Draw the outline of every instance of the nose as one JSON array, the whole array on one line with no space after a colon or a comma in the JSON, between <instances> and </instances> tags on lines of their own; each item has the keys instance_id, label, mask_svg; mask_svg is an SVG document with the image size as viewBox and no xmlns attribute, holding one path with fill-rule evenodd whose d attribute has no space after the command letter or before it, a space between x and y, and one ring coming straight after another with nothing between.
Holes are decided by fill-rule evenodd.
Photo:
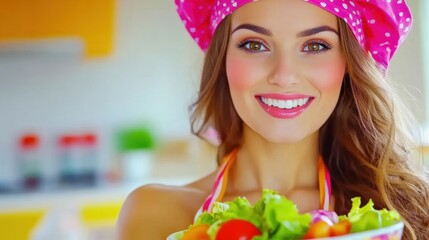
<instances>
[{"instance_id":1,"label":"nose","mask_svg":"<svg viewBox=\"0 0 429 240\"><path fill-rule=\"evenodd\" d=\"M297 70L296 66L297 60L292 56L285 53L278 53L273 56L272 67L268 77L268 82L272 84L277 85L284 87L296 84L300 81L297 75Z\"/></svg>"}]
</instances>

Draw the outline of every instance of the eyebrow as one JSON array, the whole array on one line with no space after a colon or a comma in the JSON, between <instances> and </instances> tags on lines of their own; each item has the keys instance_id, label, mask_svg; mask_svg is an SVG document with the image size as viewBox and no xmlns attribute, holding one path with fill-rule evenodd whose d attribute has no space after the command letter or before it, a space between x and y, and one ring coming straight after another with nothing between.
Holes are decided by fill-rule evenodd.
<instances>
[{"instance_id":1,"label":"eyebrow","mask_svg":"<svg viewBox=\"0 0 429 240\"><path fill-rule=\"evenodd\" d=\"M298 33L296 37L305 37L317 34L321 32L328 31L332 32L338 35L339 35L338 31L333 28L326 25L322 25L322 26L311 28ZM231 33L231 34L241 29L247 29L264 35L271 36L273 35L271 31L268 29L257 25L251 24L245 23L247 24L242 24L236 27Z\"/></svg>"},{"instance_id":2,"label":"eyebrow","mask_svg":"<svg viewBox=\"0 0 429 240\"><path fill-rule=\"evenodd\" d=\"M308 29L301 32L297 34L297 37L305 37L309 36L314 35L321 32L328 31L332 32L338 35L339 35L338 31L333 28L326 25L325 25L317 27Z\"/></svg>"},{"instance_id":3,"label":"eyebrow","mask_svg":"<svg viewBox=\"0 0 429 240\"><path fill-rule=\"evenodd\" d=\"M272 36L272 32L268 29L263 27L252 24L245 23L247 24L242 24L236 27L231 33L231 34L237 31L238 30L243 29L247 29L264 35L271 36Z\"/></svg>"}]
</instances>

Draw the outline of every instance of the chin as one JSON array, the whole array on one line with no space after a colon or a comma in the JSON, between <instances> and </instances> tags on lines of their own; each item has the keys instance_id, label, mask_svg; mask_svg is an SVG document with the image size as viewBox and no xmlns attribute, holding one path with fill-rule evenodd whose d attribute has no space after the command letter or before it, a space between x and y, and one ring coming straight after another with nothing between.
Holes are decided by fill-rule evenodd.
<instances>
[{"instance_id":1,"label":"chin","mask_svg":"<svg viewBox=\"0 0 429 240\"><path fill-rule=\"evenodd\" d=\"M297 133L295 132L291 134L286 132L284 132L280 134L279 133L273 134L266 134L260 135L268 141L273 143L284 144L295 144L300 142L304 140L308 135L300 133Z\"/></svg>"},{"instance_id":2,"label":"chin","mask_svg":"<svg viewBox=\"0 0 429 240\"><path fill-rule=\"evenodd\" d=\"M266 139L270 142L280 144L296 144L304 140L304 138L302 137L281 137L283 138L278 138Z\"/></svg>"},{"instance_id":3,"label":"chin","mask_svg":"<svg viewBox=\"0 0 429 240\"><path fill-rule=\"evenodd\" d=\"M261 126L263 125L258 125L253 128L246 125L244 131L250 130L248 136L250 137L252 136L256 138L260 138L266 141L277 144L295 144L299 143L312 136L317 130L310 129L296 125L292 126L284 127L273 124L269 125Z\"/></svg>"}]
</instances>

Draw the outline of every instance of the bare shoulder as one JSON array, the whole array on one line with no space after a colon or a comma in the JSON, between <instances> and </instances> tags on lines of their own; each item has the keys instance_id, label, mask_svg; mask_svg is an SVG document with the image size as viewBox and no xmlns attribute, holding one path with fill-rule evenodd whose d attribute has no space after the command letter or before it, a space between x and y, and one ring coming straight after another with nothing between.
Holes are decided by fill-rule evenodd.
<instances>
[{"instance_id":1,"label":"bare shoulder","mask_svg":"<svg viewBox=\"0 0 429 240\"><path fill-rule=\"evenodd\" d=\"M210 189L209 184L212 177L210 176L195 182L184 186L171 186L156 184L145 185L138 188L128 195L121 209L117 224L117 232L120 239L165 239L171 233L186 229L193 221L194 216L208 194Z\"/></svg>"}]
</instances>

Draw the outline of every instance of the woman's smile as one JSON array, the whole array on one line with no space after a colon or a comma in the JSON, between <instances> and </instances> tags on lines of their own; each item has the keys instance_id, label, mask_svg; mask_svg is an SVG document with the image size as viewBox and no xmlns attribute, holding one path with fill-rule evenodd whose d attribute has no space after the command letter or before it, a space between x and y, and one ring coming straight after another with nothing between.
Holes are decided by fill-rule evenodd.
<instances>
[{"instance_id":1,"label":"woman's smile","mask_svg":"<svg viewBox=\"0 0 429 240\"><path fill-rule=\"evenodd\" d=\"M256 98L261 105L262 108L270 115L276 118L294 118L299 116L311 103L314 98L310 96L298 94L291 94L287 95L279 94L264 94L256 96Z\"/></svg>"}]
</instances>

